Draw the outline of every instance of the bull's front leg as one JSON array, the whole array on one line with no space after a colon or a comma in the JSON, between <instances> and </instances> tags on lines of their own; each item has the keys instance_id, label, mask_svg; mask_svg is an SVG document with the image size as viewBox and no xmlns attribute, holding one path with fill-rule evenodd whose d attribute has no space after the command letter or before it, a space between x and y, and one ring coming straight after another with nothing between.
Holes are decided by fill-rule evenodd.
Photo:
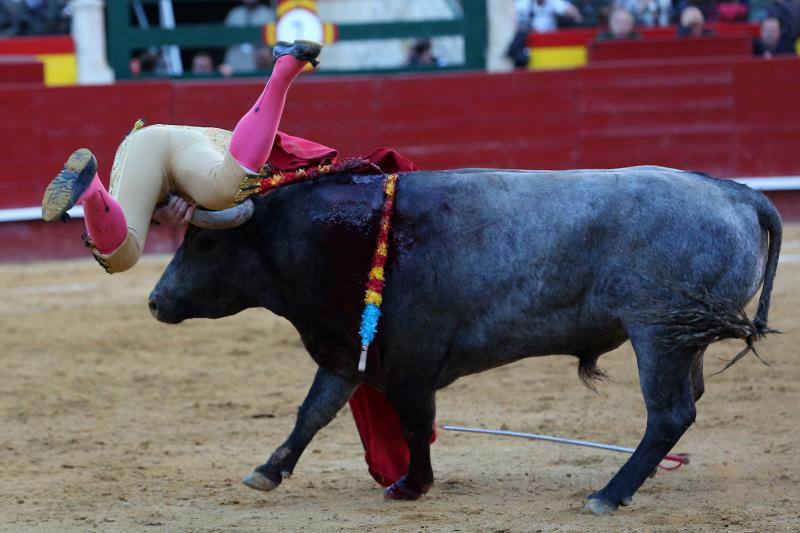
<instances>
[{"instance_id":1,"label":"bull's front leg","mask_svg":"<svg viewBox=\"0 0 800 533\"><path fill-rule=\"evenodd\" d=\"M321 367L317 372L313 383L299 411L294 428L287 440L275 451L266 463L257 467L243 479L243 483L251 488L264 491L270 491L279 485L283 479L290 476L297 462L305 449L317 432L328 424L342 408L354 392L358 384L356 380L350 381Z\"/></svg>"}]
</instances>

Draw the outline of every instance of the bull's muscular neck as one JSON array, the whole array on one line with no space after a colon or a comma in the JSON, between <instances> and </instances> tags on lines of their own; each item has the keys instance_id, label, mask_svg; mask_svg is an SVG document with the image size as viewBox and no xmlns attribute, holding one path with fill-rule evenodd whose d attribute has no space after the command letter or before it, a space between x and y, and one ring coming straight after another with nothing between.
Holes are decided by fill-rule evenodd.
<instances>
[{"instance_id":1,"label":"bull's muscular neck","mask_svg":"<svg viewBox=\"0 0 800 533\"><path fill-rule=\"evenodd\" d=\"M324 364L343 357L352 357L359 347L357 333L364 289L374 249L383 197L381 176L349 177L351 176L328 177L313 183L302 183L276 190L257 202L254 220L260 232L261 262L265 267L263 271L269 279L270 289L261 292L265 295L262 306L290 320L300 333L304 343L318 363Z\"/></svg>"}]
</instances>

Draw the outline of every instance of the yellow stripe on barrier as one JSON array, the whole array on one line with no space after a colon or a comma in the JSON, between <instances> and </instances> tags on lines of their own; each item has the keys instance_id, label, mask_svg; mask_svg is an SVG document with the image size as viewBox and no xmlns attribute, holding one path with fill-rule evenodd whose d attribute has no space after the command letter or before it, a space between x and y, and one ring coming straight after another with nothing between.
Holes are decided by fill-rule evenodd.
<instances>
[{"instance_id":1,"label":"yellow stripe on barrier","mask_svg":"<svg viewBox=\"0 0 800 533\"><path fill-rule=\"evenodd\" d=\"M528 65L530 69L562 69L579 67L587 65L588 60L588 49L584 46L554 46L550 47L536 47L531 49L531 54Z\"/></svg>"},{"instance_id":2,"label":"yellow stripe on barrier","mask_svg":"<svg viewBox=\"0 0 800 533\"><path fill-rule=\"evenodd\" d=\"M75 54L42 54L36 56L44 63L44 81L47 86L58 86L75 85L77 82L77 64Z\"/></svg>"}]
</instances>

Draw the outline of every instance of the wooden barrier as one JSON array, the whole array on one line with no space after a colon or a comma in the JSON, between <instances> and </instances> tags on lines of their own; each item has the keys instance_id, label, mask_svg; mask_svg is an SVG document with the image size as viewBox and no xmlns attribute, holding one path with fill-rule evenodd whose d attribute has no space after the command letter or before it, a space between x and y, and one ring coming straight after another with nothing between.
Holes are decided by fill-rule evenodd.
<instances>
[{"instance_id":1,"label":"wooden barrier","mask_svg":"<svg viewBox=\"0 0 800 533\"><path fill-rule=\"evenodd\" d=\"M598 34L603 33L607 28L594 27L590 28L577 28L561 29L556 32L539 33L531 32L528 37L527 42L529 47L587 46L594 42ZM706 27L719 36L733 36L746 35L752 38L759 37L760 27L758 23L709 23ZM635 29L645 39L653 38L660 39L675 37L678 31L678 27L674 25L662 27L639 27Z\"/></svg>"},{"instance_id":2,"label":"wooden barrier","mask_svg":"<svg viewBox=\"0 0 800 533\"><path fill-rule=\"evenodd\" d=\"M44 83L44 65L39 59L34 56L4 56L0 55L0 84L15 83Z\"/></svg>"},{"instance_id":3,"label":"wooden barrier","mask_svg":"<svg viewBox=\"0 0 800 533\"><path fill-rule=\"evenodd\" d=\"M707 172L721 177L800 175L800 162L794 154L800 143L800 59L753 60L736 61L690 61L650 66L597 66L571 71L421 76L324 78L305 75L292 89L281 128L340 149L344 155L363 154L378 146L393 146L423 167L431 169L474 166L512 168L594 168L657 164ZM0 208L38 206L45 185L75 148L85 145L97 153L101 175L106 179L118 144L139 116L151 123L177 123L232 128L262 90L263 80L123 83L112 86L49 88L33 85L0 87L0 103L4 111L0 132ZM0 258L32 258L19 247L29 238L38 243L60 235L55 232L27 233L35 223L13 224L0 224ZM795 195L780 204L784 215L799 217ZM64 248L83 254L79 241ZM790 193L775 193L785 199Z\"/></svg>"},{"instance_id":4,"label":"wooden barrier","mask_svg":"<svg viewBox=\"0 0 800 533\"><path fill-rule=\"evenodd\" d=\"M29 56L37 58L42 64L44 69L43 78L46 84L52 86L74 85L77 80L77 70L75 54L75 47L71 37L64 35L55 36L31 36L6 38L0 39L0 57ZM37 79L12 80L15 81L40 81ZM6 82L6 80L0 78L0 82Z\"/></svg>"},{"instance_id":5,"label":"wooden barrier","mask_svg":"<svg viewBox=\"0 0 800 533\"><path fill-rule=\"evenodd\" d=\"M528 37L527 44L531 49L530 68L537 69L572 68L585 66L588 62L589 56L589 47L593 46L598 34L604 32L607 28L574 28L560 30L556 32L540 33L531 32ZM760 29L758 23L711 23L706 27L715 34L722 37L743 37L749 40L759 36ZM675 25L663 27L646 27L636 28L643 41L657 40L664 41L676 40L678 29ZM678 57L687 53L675 55L665 57Z\"/></svg>"},{"instance_id":6,"label":"wooden barrier","mask_svg":"<svg viewBox=\"0 0 800 533\"><path fill-rule=\"evenodd\" d=\"M739 36L721 36L690 38L669 37L653 39L633 40L615 40L592 43L589 48L589 62L636 60L640 61L667 60L673 61L677 59L694 58L710 58L717 59L727 57L747 57L752 56L752 39L746 35Z\"/></svg>"}]
</instances>

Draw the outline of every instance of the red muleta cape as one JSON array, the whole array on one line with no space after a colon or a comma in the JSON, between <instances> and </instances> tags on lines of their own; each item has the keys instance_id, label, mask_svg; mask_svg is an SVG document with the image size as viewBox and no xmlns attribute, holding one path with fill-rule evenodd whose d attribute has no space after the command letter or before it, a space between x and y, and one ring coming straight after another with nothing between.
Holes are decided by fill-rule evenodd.
<instances>
[{"instance_id":1,"label":"red muleta cape","mask_svg":"<svg viewBox=\"0 0 800 533\"><path fill-rule=\"evenodd\" d=\"M349 401L350 406L365 452L365 458L370 474L381 485L388 486L402 477L407 472L409 461L409 452L396 411L390 404L383 393L363 383L357 389ZM326 162L335 162L339 155L337 150L302 138L292 136L278 131L268 162L278 171L289 171ZM396 151L388 148L379 148L364 157L370 162L376 164L384 173L391 173L419 170L416 165ZM431 442L435 440L435 429ZM358 354L354 352L353 357L357 358Z\"/></svg>"}]
</instances>

